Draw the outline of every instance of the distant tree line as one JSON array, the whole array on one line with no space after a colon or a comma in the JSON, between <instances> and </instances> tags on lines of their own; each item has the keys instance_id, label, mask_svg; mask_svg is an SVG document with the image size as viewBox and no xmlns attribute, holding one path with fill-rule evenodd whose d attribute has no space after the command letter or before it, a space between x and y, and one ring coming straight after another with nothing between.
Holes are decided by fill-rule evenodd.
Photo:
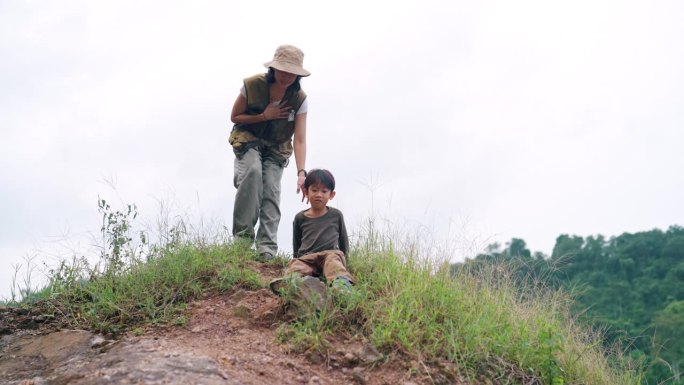
<instances>
[{"instance_id":1,"label":"distant tree line","mask_svg":"<svg viewBox=\"0 0 684 385\"><path fill-rule=\"evenodd\" d=\"M672 225L667 231L655 230L631 234L627 233L607 239L601 235L584 237L566 234L558 236L551 255L530 251L522 239L514 238L503 247L498 244L489 245L483 253L461 264L454 264L453 269L486 261L499 261L513 265L521 283L542 279L545 284L564 288L573 292L576 299L573 311L582 320L604 331L605 343L610 346L620 340L630 356L643 362L645 366L645 383L649 385L663 384L672 385L684 385L684 377L681 373L684 368L684 227Z\"/></svg>"}]
</instances>

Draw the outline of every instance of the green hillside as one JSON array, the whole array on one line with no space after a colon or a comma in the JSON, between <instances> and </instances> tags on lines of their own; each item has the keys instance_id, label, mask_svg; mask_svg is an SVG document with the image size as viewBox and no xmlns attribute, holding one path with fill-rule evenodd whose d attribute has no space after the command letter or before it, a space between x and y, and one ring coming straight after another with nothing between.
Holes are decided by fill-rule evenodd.
<instances>
[{"instance_id":1,"label":"green hillside","mask_svg":"<svg viewBox=\"0 0 684 385\"><path fill-rule=\"evenodd\" d=\"M573 292L576 299L571 311L583 322L603 331L606 347L620 340L630 356L643 362L645 367L645 384L684 385L680 372L684 367L684 282L684 227L672 226L667 231L655 230L631 234L627 233L608 239L601 235L585 237L565 235L558 236L551 257L529 252L523 239L513 239L503 250L497 245L490 246L487 252L477 256L476 261L503 260L518 266L520 276L545 277L546 281Z\"/></svg>"}]
</instances>

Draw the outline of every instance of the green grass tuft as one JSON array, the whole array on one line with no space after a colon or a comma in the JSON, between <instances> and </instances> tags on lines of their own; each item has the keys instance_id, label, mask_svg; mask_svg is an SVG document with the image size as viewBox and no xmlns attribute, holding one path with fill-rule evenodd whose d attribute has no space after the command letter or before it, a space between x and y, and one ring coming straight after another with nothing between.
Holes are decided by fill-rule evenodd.
<instances>
[{"instance_id":1,"label":"green grass tuft","mask_svg":"<svg viewBox=\"0 0 684 385\"><path fill-rule=\"evenodd\" d=\"M250 259L252 252L241 244L195 245L189 243L175 246L162 255L130 265L116 274L98 273L91 269L76 269L63 263L60 272L55 272L48 286L36 295L38 303L51 313L59 316L73 327L92 329L100 332L116 334L140 323L183 323L182 310L186 302L212 292L226 292L237 286L252 289L262 287L259 276L254 272L246 268L246 261ZM67 274L63 274L65 270L70 270Z\"/></svg>"}]
</instances>

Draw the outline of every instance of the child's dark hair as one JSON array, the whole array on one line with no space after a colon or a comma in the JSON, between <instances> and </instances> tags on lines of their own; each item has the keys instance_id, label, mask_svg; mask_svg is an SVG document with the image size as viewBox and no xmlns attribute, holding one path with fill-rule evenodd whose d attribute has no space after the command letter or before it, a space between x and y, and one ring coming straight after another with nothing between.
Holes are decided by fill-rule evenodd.
<instances>
[{"instance_id":1,"label":"child's dark hair","mask_svg":"<svg viewBox=\"0 0 684 385\"><path fill-rule=\"evenodd\" d=\"M306 178L304 182L304 188L307 189L311 186L317 184L321 184L326 187L331 191L334 191L335 185L335 179L331 172L327 170L323 169L311 169L307 174Z\"/></svg>"}]
</instances>

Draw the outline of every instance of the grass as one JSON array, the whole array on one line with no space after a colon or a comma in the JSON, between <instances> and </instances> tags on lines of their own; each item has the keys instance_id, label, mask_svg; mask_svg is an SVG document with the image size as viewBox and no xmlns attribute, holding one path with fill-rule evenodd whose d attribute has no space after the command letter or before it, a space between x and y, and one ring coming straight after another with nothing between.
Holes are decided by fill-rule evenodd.
<instances>
[{"instance_id":1,"label":"grass","mask_svg":"<svg viewBox=\"0 0 684 385\"><path fill-rule=\"evenodd\" d=\"M24 296L19 304L14 297L5 304L32 307L45 314L54 317L70 327L87 329L114 335L146 323L153 324L182 324L186 321L182 311L188 301L211 292L225 292L235 287L256 288L261 286L260 276L246 266L253 253L245 242L231 242L225 237L215 236L210 242L204 237L190 234L181 220L162 234L159 244L150 244L148 235L143 232L137 233L139 240L134 237L133 223L137 215L135 205L127 205L122 211L114 211L104 199L98 199L99 210L102 216L102 248L99 262L92 267L86 258L73 258L69 261L64 261L48 272L49 283L42 289L37 291L27 286L17 291Z\"/></svg>"},{"instance_id":2,"label":"grass","mask_svg":"<svg viewBox=\"0 0 684 385\"><path fill-rule=\"evenodd\" d=\"M166 252L163 256L128 266L117 274L106 274L94 275L92 270L82 269L74 271L73 265L60 265L61 273L52 277L48 286L31 297L31 302L41 306L45 311L58 316L72 327L84 328L111 334L117 334L141 323L165 324L182 323L184 304L188 301L211 292L225 292L235 287L256 288L261 286L259 276L245 266L245 246L226 242L225 244L199 246L191 244L180 245Z\"/></svg>"},{"instance_id":3,"label":"grass","mask_svg":"<svg viewBox=\"0 0 684 385\"><path fill-rule=\"evenodd\" d=\"M491 381L502 384L590 384L595 385L640 384L639 374L620 357L618 352L606 353L599 335L579 325L570 314L571 296L561 291L549 289L539 284L520 284L512 267L501 264L478 264L454 271L449 264L419 256L414 246L397 251L392 240L380 241L376 235L358 243L349 257L350 270L359 278L353 295L338 298L334 309L291 325L286 336L305 348L328 348L322 341L335 334L364 335L391 359L395 358L418 363L417 367L441 368L437 373L428 374L435 383L451 383L456 378L465 378L474 383Z\"/></svg>"},{"instance_id":4,"label":"grass","mask_svg":"<svg viewBox=\"0 0 684 385\"><path fill-rule=\"evenodd\" d=\"M571 298L565 293L536 284L521 284L510 266L499 264L474 264L455 270L446 262L419 254L421 249L410 244L396 247L396 240L369 230L367 235L359 239L348 258L350 270L358 280L352 292L331 292L329 307L280 326L278 336L296 350L325 352L333 348L330 341L339 336L358 337L368 340L385 355L386 361L409 362L407 370L426 375L435 383L453 383L464 379L471 383L564 385L569 384L614 385L640 385L639 373L626 365L618 352L605 352L600 336L578 324L569 312ZM128 330L138 331L143 324L184 324L186 320L183 311L187 302L207 294L228 292L236 287L256 289L263 286L259 276L248 268L255 254L247 244L227 239L211 241L178 233L161 246L133 246L129 223L135 216L129 205L128 211L115 215L103 209L103 233L105 237L101 263L92 267L82 260L75 259L52 270L48 286L24 299L21 305L38 307L71 326L115 334Z\"/></svg>"}]
</instances>

